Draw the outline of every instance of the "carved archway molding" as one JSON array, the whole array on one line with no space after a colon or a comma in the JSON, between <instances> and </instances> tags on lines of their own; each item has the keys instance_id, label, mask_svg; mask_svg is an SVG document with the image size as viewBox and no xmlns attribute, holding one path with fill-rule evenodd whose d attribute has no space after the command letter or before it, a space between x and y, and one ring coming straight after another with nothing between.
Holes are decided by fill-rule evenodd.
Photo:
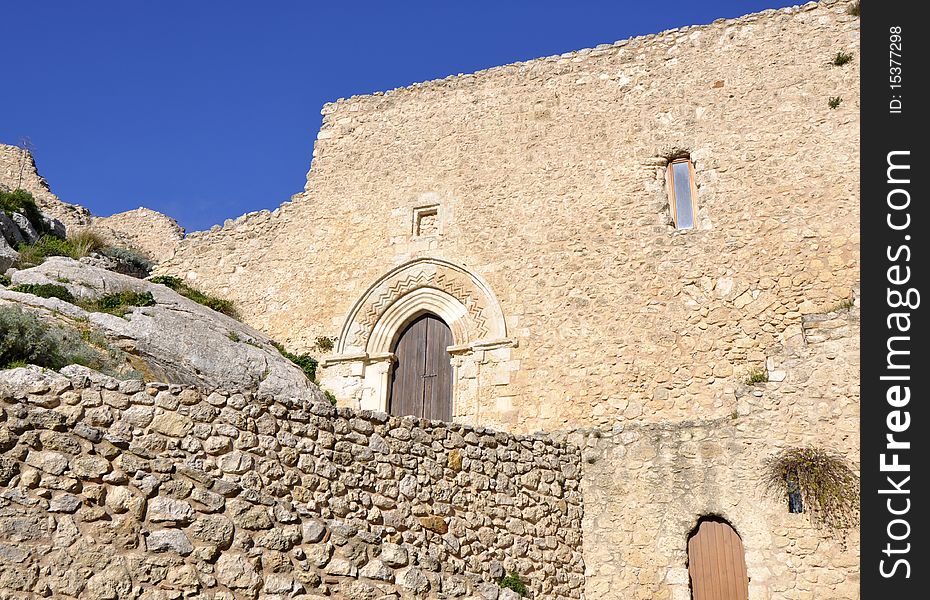
<instances>
[{"instance_id":1,"label":"carved archway molding","mask_svg":"<svg viewBox=\"0 0 930 600\"><path fill-rule=\"evenodd\" d=\"M367 289L352 307L342 328L336 348L336 355L377 354L390 351L390 344L401 326L422 312L432 312L444 320L452 330L456 349L495 342L509 343L502 310L490 287L481 277L458 265L439 258L418 258L390 270Z\"/></svg>"},{"instance_id":2,"label":"carved archway molding","mask_svg":"<svg viewBox=\"0 0 930 600\"><path fill-rule=\"evenodd\" d=\"M477 351L516 346L516 342L508 337L503 312L489 285L479 276L461 266L439 258L417 258L390 270L371 285L351 307L343 326L333 354L320 361L324 368L340 363L352 363L354 372L363 380L363 387L366 391L361 400L362 408L386 410L389 370L394 359L392 344L405 325L423 313L433 313L450 327L455 344L448 349L454 356L466 355ZM454 390L453 397L453 415L456 403Z\"/></svg>"}]
</instances>

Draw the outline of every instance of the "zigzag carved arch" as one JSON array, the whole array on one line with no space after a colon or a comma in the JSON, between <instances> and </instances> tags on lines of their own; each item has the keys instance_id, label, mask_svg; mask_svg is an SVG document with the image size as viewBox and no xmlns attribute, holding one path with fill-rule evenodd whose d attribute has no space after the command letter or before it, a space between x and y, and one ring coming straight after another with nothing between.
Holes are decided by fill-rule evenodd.
<instances>
[{"instance_id":1,"label":"zigzag carved arch","mask_svg":"<svg viewBox=\"0 0 930 600\"><path fill-rule=\"evenodd\" d=\"M489 285L479 276L456 264L437 258L419 258L394 268L380 278L362 294L350 311L343 326L336 349L337 354L371 353L386 352L396 330L417 313L432 312L444 319L452 330L456 346L506 339L506 326L501 308Z\"/></svg>"}]
</instances>

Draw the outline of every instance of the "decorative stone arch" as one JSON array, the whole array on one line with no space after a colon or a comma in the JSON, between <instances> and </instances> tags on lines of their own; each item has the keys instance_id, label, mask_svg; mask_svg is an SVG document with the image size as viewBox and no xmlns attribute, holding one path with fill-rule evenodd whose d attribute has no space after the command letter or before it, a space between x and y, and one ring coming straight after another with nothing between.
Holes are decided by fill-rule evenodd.
<instances>
[{"instance_id":1,"label":"decorative stone arch","mask_svg":"<svg viewBox=\"0 0 930 600\"><path fill-rule=\"evenodd\" d=\"M323 368L347 362L356 378L361 378L361 393L357 394L360 408L386 411L390 368L394 360L393 345L401 331L415 318L425 313L431 313L442 319L451 330L454 344L447 350L456 357L477 351L517 345L507 335L506 324L501 307L490 287L481 277L459 265L439 258L417 258L392 269L372 284L352 306L346 318L332 356L323 361ZM453 415L455 415L457 375L453 373ZM453 360L454 372L458 364Z\"/></svg>"}]
</instances>

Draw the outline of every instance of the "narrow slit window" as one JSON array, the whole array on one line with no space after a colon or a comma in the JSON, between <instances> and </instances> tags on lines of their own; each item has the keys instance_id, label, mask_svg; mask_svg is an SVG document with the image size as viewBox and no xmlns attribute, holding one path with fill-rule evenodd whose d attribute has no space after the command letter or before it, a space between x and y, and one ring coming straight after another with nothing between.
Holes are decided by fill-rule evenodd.
<instances>
[{"instance_id":1,"label":"narrow slit window","mask_svg":"<svg viewBox=\"0 0 930 600\"><path fill-rule=\"evenodd\" d=\"M669 205L673 220L677 229L685 230L694 228L696 210L696 188L694 182L694 175L693 166L689 158L683 158L672 161L668 167L668 182L670 201Z\"/></svg>"}]
</instances>

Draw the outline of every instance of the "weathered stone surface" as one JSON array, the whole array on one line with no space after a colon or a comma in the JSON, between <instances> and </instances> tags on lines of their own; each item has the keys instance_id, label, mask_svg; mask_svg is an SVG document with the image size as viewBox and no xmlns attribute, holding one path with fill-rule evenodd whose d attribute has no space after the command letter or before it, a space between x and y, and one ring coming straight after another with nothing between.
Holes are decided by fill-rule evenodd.
<instances>
[{"instance_id":1,"label":"weathered stone surface","mask_svg":"<svg viewBox=\"0 0 930 600\"><path fill-rule=\"evenodd\" d=\"M261 586L262 580L256 568L250 563L246 557L240 554L228 553L220 556L216 564L216 578L220 583L233 590L244 589L256 590Z\"/></svg>"},{"instance_id":2,"label":"weathered stone surface","mask_svg":"<svg viewBox=\"0 0 930 600\"><path fill-rule=\"evenodd\" d=\"M190 504L184 501L159 496L148 501L147 518L153 522L180 522L178 523L190 522L194 516L194 512Z\"/></svg>"},{"instance_id":3,"label":"weathered stone surface","mask_svg":"<svg viewBox=\"0 0 930 600\"><path fill-rule=\"evenodd\" d=\"M110 486L106 494L106 506L115 514L128 513L139 519L143 514L146 500L143 493L130 488L126 486Z\"/></svg>"},{"instance_id":4,"label":"weathered stone surface","mask_svg":"<svg viewBox=\"0 0 930 600\"><path fill-rule=\"evenodd\" d=\"M86 597L93 600L120 600L130 597L132 586L132 580L130 574L124 566L118 563L114 564L98 572L87 581L86 592Z\"/></svg>"},{"instance_id":5,"label":"weathered stone surface","mask_svg":"<svg viewBox=\"0 0 930 600\"><path fill-rule=\"evenodd\" d=\"M166 413L157 414L154 418L151 425L152 429L157 432L172 437L184 437L190 430L194 423L188 418L172 412L164 412Z\"/></svg>"},{"instance_id":6,"label":"weathered stone surface","mask_svg":"<svg viewBox=\"0 0 930 600\"><path fill-rule=\"evenodd\" d=\"M393 580L394 575L394 571L379 559L373 559L359 571L359 575L366 578L387 581Z\"/></svg>"},{"instance_id":7,"label":"weathered stone surface","mask_svg":"<svg viewBox=\"0 0 930 600\"><path fill-rule=\"evenodd\" d=\"M407 551L404 547L397 544L389 543L383 543L380 548L380 559L386 564L391 567L402 567L407 565L409 560Z\"/></svg>"},{"instance_id":8,"label":"weathered stone surface","mask_svg":"<svg viewBox=\"0 0 930 600\"><path fill-rule=\"evenodd\" d=\"M405 591L414 594L421 594L430 589L430 584L429 580L423 572L419 568L413 567L407 567L398 571L396 578L396 582L402 586Z\"/></svg>"},{"instance_id":9,"label":"weathered stone surface","mask_svg":"<svg viewBox=\"0 0 930 600\"><path fill-rule=\"evenodd\" d=\"M323 394L295 365L285 358L271 345L268 337L240 322L187 299L166 287L81 263L65 257L50 257L41 265L13 273L13 283L49 283L66 286L76 298L92 299L115 290L148 291L157 301L157 305L135 310L125 318L94 312L87 313L76 307L70 309L76 316L87 319L108 337L129 344L156 376L166 381L199 386L204 389L255 389L262 395L325 401ZM45 299L30 300L33 305L43 306L50 303ZM0 299L7 297L0 289Z\"/></svg>"},{"instance_id":10,"label":"weathered stone surface","mask_svg":"<svg viewBox=\"0 0 930 600\"><path fill-rule=\"evenodd\" d=\"M62 475L68 468L68 459L65 455L58 452L46 451L30 451L26 459L26 464L46 472L52 475Z\"/></svg>"},{"instance_id":11,"label":"weathered stone surface","mask_svg":"<svg viewBox=\"0 0 930 600\"><path fill-rule=\"evenodd\" d=\"M193 523L190 530L195 537L201 540L213 543L222 548L227 548L233 540L234 528L232 521L226 517L221 515L200 515Z\"/></svg>"},{"instance_id":12,"label":"weathered stone surface","mask_svg":"<svg viewBox=\"0 0 930 600\"><path fill-rule=\"evenodd\" d=\"M83 503L79 497L72 494L65 493L54 496L49 503L49 512L75 513L82 504Z\"/></svg>"},{"instance_id":13,"label":"weathered stone surface","mask_svg":"<svg viewBox=\"0 0 930 600\"><path fill-rule=\"evenodd\" d=\"M0 237L1 243L6 244L8 248L14 248L25 242L25 238L15 222L4 212L0 211Z\"/></svg>"},{"instance_id":14,"label":"weathered stone surface","mask_svg":"<svg viewBox=\"0 0 930 600\"><path fill-rule=\"evenodd\" d=\"M109 471L111 467L109 461L99 456L83 456L74 460L71 466L72 473L77 477L84 479L96 479L101 477Z\"/></svg>"},{"instance_id":15,"label":"weathered stone surface","mask_svg":"<svg viewBox=\"0 0 930 600\"><path fill-rule=\"evenodd\" d=\"M149 551L156 552L174 552L184 556L191 554L193 547L189 539L182 531L174 529L165 529L151 532L146 539L146 546Z\"/></svg>"},{"instance_id":16,"label":"weathered stone surface","mask_svg":"<svg viewBox=\"0 0 930 600\"><path fill-rule=\"evenodd\" d=\"M5 394L43 394L49 391L61 392L71 387L71 383L68 378L54 371L33 365L11 369L0 370L0 390L5 390Z\"/></svg>"},{"instance_id":17,"label":"weathered stone surface","mask_svg":"<svg viewBox=\"0 0 930 600\"><path fill-rule=\"evenodd\" d=\"M0 274L4 273L7 270L18 260L19 254L7 241L1 234L0 236ZM0 213L0 219L6 216Z\"/></svg>"},{"instance_id":18,"label":"weathered stone surface","mask_svg":"<svg viewBox=\"0 0 930 600\"><path fill-rule=\"evenodd\" d=\"M19 230L26 243L32 244L38 240L39 235L35 228L25 215L15 212L10 215L10 218Z\"/></svg>"}]
</instances>

